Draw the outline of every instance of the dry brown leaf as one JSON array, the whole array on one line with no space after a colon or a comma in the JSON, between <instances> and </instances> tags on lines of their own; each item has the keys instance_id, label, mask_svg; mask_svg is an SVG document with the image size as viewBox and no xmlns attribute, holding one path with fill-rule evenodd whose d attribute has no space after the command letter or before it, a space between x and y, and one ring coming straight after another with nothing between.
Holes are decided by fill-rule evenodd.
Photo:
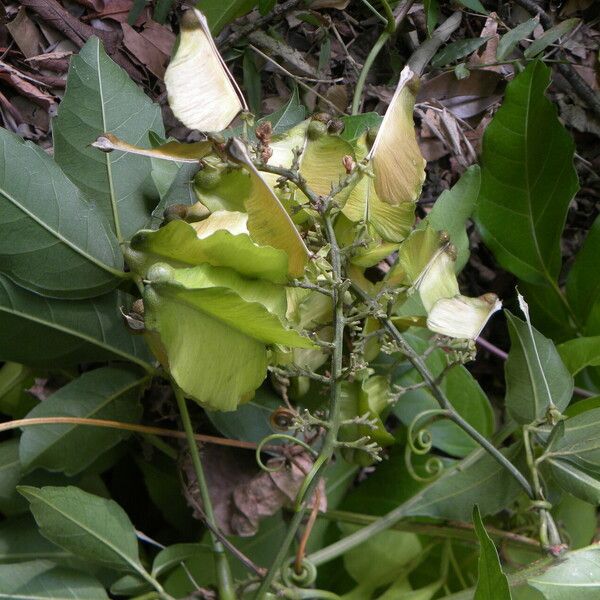
<instances>
[{"instance_id":1,"label":"dry brown leaf","mask_svg":"<svg viewBox=\"0 0 600 600\"><path fill-rule=\"evenodd\" d=\"M225 535L253 536L257 531L261 520L273 515L283 507L292 508L299 490L306 475L312 467L312 460L301 448L286 459L274 458L266 462L270 468L283 467L277 471L269 472L258 469L253 455L235 449L212 446L208 446L203 449L203 462L218 527ZM193 468L189 458L185 458L182 467L187 479L186 497L195 510L195 516L200 519L203 512ZM324 511L328 508L325 493L325 484L323 480L319 484L320 495L319 502L319 510Z\"/></svg>"},{"instance_id":2,"label":"dry brown leaf","mask_svg":"<svg viewBox=\"0 0 600 600\"><path fill-rule=\"evenodd\" d=\"M0 78L11 86L20 94L32 100L47 109L56 104L54 96L46 92L41 90L32 83L26 80L19 71L13 67L5 63L0 63Z\"/></svg>"},{"instance_id":3,"label":"dry brown leaf","mask_svg":"<svg viewBox=\"0 0 600 600\"><path fill-rule=\"evenodd\" d=\"M29 17L24 7L21 7L15 18L10 22L6 24L6 26L18 47L26 58L38 55L43 51L44 44L43 39L36 25Z\"/></svg>"},{"instance_id":4,"label":"dry brown leaf","mask_svg":"<svg viewBox=\"0 0 600 600\"><path fill-rule=\"evenodd\" d=\"M123 44L132 55L154 75L161 79L164 75L168 58L168 54L163 53L155 46L148 43L148 40L127 23L123 22L121 26L123 34Z\"/></svg>"},{"instance_id":5,"label":"dry brown leaf","mask_svg":"<svg viewBox=\"0 0 600 600\"><path fill-rule=\"evenodd\" d=\"M349 4L349 0L316 0L312 2L310 8L313 10L328 8L334 8L340 10L344 10Z\"/></svg>"},{"instance_id":6,"label":"dry brown leaf","mask_svg":"<svg viewBox=\"0 0 600 600\"><path fill-rule=\"evenodd\" d=\"M424 82L421 87L417 96L418 103L434 100L452 112L458 118L467 119L482 113L501 99L505 83L504 79L500 74L493 71L477 69L471 72L469 78L458 80L452 71L444 72Z\"/></svg>"},{"instance_id":7,"label":"dry brown leaf","mask_svg":"<svg viewBox=\"0 0 600 600\"><path fill-rule=\"evenodd\" d=\"M317 68L307 60L308 54L295 49L283 42L275 39L264 32L260 31L254 31L248 36L251 42L267 53L279 57L286 68L295 74L314 78L318 78Z\"/></svg>"},{"instance_id":8,"label":"dry brown leaf","mask_svg":"<svg viewBox=\"0 0 600 600\"><path fill-rule=\"evenodd\" d=\"M68 69L70 58L72 55L72 51L59 51L33 56L25 61L37 68L44 68L59 73L65 73Z\"/></svg>"},{"instance_id":9,"label":"dry brown leaf","mask_svg":"<svg viewBox=\"0 0 600 600\"><path fill-rule=\"evenodd\" d=\"M144 28L140 31L140 35L167 57L170 57L175 41L176 37L174 33L166 27L148 19L144 25Z\"/></svg>"},{"instance_id":10,"label":"dry brown leaf","mask_svg":"<svg viewBox=\"0 0 600 600\"><path fill-rule=\"evenodd\" d=\"M468 61L468 66L486 65L496 62L496 54L500 36L497 32L498 26L498 17L496 13L492 12L488 17L480 34L481 38L489 37L490 38L480 50L473 53ZM503 65L484 67L484 69L494 71L503 72L504 67Z\"/></svg>"}]
</instances>

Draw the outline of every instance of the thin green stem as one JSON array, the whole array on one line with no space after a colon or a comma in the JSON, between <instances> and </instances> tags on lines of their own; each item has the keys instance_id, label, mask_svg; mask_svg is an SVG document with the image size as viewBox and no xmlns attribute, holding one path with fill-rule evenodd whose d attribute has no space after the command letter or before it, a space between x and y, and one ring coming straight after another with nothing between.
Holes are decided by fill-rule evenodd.
<instances>
[{"instance_id":1,"label":"thin green stem","mask_svg":"<svg viewBox=\"0 0 600 600\"><path fill-rule=\"evenodd\" d=\"M388 21L386 17L381 14L368 0L361 0L366 7L378 18L384 23L387 24Z\"/></svg>"},{"instance_id":2,"label":"thin green stem","mask_svg":"<svg viewBox=\"0 0 600 600\"><path fill-rule=\"evenodd\" d=\"M540 540L543 547L547 548L551 546L556 546L561 544L560 536L552 515L543 505L546 500L538 469L538 462L535 460L531 440L531 427L523 426L523 438L527 463L532 479L535 500L540 503L538 510L540 519Z\"/></svg>"},{"instance_id":3,"label":"thin green stem","mask_svg":"<svg viewBox=\"0 0 600 600\"><path fill-rule=\"evenodd\" d=\"M177 460L177 452L174 447L168 444L158 436L153 434L145 434L144 436L145 440L168 457L173 460Z\"/></svg>"},{"instance_id":4,"label":"thin green stem","mask_svg":"<svg viewBox=\"0 0 600 600\"><path fill-rule=\"evenodd\" d=\"M365 4L371 8L384 23L386 23L386 27L373 46L366 58L356 84L351 110L351 114L355 115L359 113L363 91L369 72L372 67L374 62L382 48L388 41L395 31L396 27L396 22L392 11L387 0L380 0L385 12L385 17L373 8L366 0L362 0Z\"/></svg>"},{"instance_id":5,"label":"thin green stem","mask_svg":"<svg viewBox=\"0 0 600 600\"><path fill-rule=\"evenodd\" d=\"M319 482L323 471L332 457L335 449L340 425L343 343L345 320L343 299L344 293L342 274L342 262L340 249L335 234L331 215L326 213L324 217L326 234L331 247L330 254L332 267L333 287L333 304L334 308L333 323L334 332L331 365L329 410L328 415L329 427L319 456L305 479L296 499L295 513L290 523L285 537L273 562L256 595L254 600L263 600L270 589L273 580L283 566L295 537L296 533L302 522L305 510L305 500L310 499Z\"/></svg>"},{"instance_id":6,"label":"thin green stem","mask_svg":"<svg viewBox=\"0 0 600 600\"><path fill-rule=\"evenodd\" d=\"M205 516L210 529L220 600L235 600L236 596L230 569L224 547L214 532L218 529L201 460L185 398L181 389L173 382L173 388L186 435L187 442L196 476Z\"/></svg>"},{"instance_id":7,"label":"thin green stem","mask_svg":"<svg viewBox=\"0 0 600 600\"><path fill-rule=\"evenodd\" d=\"M391 32L386 29L381 34L371 49L365 61L356 84L351 110L351 115L357 115L359 112L363 91L369 71L382 48L387 42L391 36Z\"/></svg>"},{"instance_id":8,"label":"thin green stem","mask_svg":"<svg viewBox=\"0 0 600 600\"><path fill-rule=\"evenodd\" d=\"M477 543L475 531L473 525L468 523L452 521L441 523L427 523L408 520L394 524L390 529L400 531L411 532L437 538L446 538ZM348 523L365 526L376 522L379 517L372 515L335 510L319 513L318 518L329 521ZM487 527L486 531L496 541L527 549L539 549L539 542L534 539L511 532Z\"/></svg>"}]
</instances>

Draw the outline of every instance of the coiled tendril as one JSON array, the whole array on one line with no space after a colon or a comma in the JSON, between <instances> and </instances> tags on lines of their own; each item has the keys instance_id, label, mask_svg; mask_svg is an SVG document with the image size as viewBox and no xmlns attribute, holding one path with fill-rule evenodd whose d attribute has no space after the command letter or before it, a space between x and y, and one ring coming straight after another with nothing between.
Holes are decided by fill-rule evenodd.
<instances>
[{"instance_id":1,"label":"coiled tendril","mask_svg":"<svg viewBox=\"0 0 600 600\"><path fill-rule=\"evenodd\" d=\"M260 441L256 449L255 454L257 463L261 469L267 472L275 472L281 470L286 462L282 460L281 464L273 467L270 467L262 461L261 455L263 448L273 440L284 440L300 446L309 452L313 456L317 456L318 454L313 448L303 441L293 436L281 433L275 433L267 436Z\"/></svg>"},{"instance_id":2,"label":"coiled tendril","mask_svg":"<svg viewBox=\"0 0 600 600\"><path fill-rule=\"evenodd\" d=\"M317 573L316 565L305 559L301 562L301 569L299 573L295 570L295 559L291 559L288 563L282 570L282 579L285 585L305 588L310 587L316 581Z\"/></svg>"},{"instance_id":3,"label":"coiled tendril","mask_svg":"<svg viewBox=\"0 0 600 600\"><path fill-rule=\"evenodd\" d=\"M448 410L442 409L430 409L417 414L410 424L408 428L407 444L405 448L405 462L408 472L414 480L426 483L432 481L437 478L444 468L444 465L440 458L435 456L430 457L424 464L424 468L429 477L423 477L416 472L411 460L413 454L423 456L429 453L433 446L433 439L431 433L427 428L428 425L440 419L447 418L451 415Z\"/></svg>"}]
</instances>

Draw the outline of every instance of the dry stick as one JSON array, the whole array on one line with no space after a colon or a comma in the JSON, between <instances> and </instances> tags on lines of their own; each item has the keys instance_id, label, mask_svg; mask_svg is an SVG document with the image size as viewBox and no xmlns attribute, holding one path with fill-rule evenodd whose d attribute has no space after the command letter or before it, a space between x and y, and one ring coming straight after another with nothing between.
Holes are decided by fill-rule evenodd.
<instances>
[{"instance_id":1,"label":"dry stick","mask_svg":"<svg viewBox=\"0 0 600 600\"><path fill-rule=\"evenodd\" d=\"M345 113L339 109L336 105L327 98L319 93L302 80L306 78L296 76L284 67L252 44L248 44L248 47L279 69L288 76L294 79L298 84L309 92L313 93L335 110L338 114L344 115Z\"/></svg>"},{"instance_id":2,"label":"dry stick","mask_svg":"<svg viewBox=\"0 0 600 600\"><path fill-rule=\"evenodd\" d=\"M0 432L30 426L56 424L69 424L126 430L138 433L181 439L186 439L186 432L163 428L109 420L72 417L39 417L37 418L27 418L0 423ZM195 434L194 439L199 442L235 447L245 449L256 450L258 444L201 434ZM264 446L264 450L273 451L280 450L278 446Z\"/></svg>"},{"instance_id":3,"label":"dry stick","mask_svg":"<svg viewBox=\"0 0 600 600\"><path fill-rule=\"evenodd\" d=\"M263 28L269 23L283 16L287 13L293 10L299 5L305 2L305 0L287 0L287 1L277 5L267 14L242 27L228 36L222 43L218 44L219 50L222 52L229 49L249 34Z\"/></svg>"},{"instance_id":4,"label":"dry stick","mask_svg":"<svg viewBox=\"0 0 600 600\"><path fill-rule=\"evenodd\" d=\"M492 354L504 360L508 360L508 353L507 353L485 339L480 337L476 341L480 346L488 351ZM581 397L588 398L597 395L588 390L575 386L573 389L573 394Z\"/></svg>"},{"instance_id":5,"label":"dry stick","mask_svg":"<svg viewBox=\"0 0 600 600\"><path fill-rule=\"evenodd\" d=\"M557 69L573 88L576 94L587 104L597 117L600 117L600 95L594 91L578 73L568 64L558 63ZM539 15L540 21L545 30L552 28L554 24L550 16L546 13L542 7L532 0L514 0L515 3L526 9L529 13Z\"/></svg>"},{"instance_id":6,"label":"dry stick","mask_svg":"<svg viewBox=\"0 0 600 600\"><path fill-rule=\"evenodd\" d=\"M306 546L319 512L319 508L321 500L321 490L317 486L313 501L313 506L299 544L296 555L295 566L296 574L300 575L302 571L302 566L305 556Z\"/></svg>"}]
</instances>

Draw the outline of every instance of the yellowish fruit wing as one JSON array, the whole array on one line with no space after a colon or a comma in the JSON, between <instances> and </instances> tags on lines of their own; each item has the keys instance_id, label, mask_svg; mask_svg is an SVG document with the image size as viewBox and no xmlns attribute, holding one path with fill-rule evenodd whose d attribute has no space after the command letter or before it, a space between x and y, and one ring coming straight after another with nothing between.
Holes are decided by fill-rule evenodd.
<instances>
[{"instance_id":1,"label":"yellowish fruit wing","mask_svg":"<svg viewBox=\"0 0 600 600\"><path fill-rule=\"evenodd\" d=\"M260 245L266 245L283 250L287 253L289 260L289 276L294 277L301 277L308 260L309 252L292 220L281 203L253 164L243 143L234 137L229 144L229 151L233 158L245 166L251 176L251 189L249 195L245 200L245 205L248 216L247 227L252 239Z\"/></svg>"},{"instance_id":2,"label":"yellowish fruit wing","mask_svg":"<svg viewBox=\"0 0 600 600\"><path fill-rule=\"evenodd\" d=\"M397 87L368 157L371 159L375 176L375 187L377 194L381 200L393 205L416 201L420 193L425 177L425 161L420 151L415 135L413 115L418 79L407 65L403 70Z\"/></svg>"},{"instance_id":3,"label":"yellowish fruit wing","mask_svg":"<svg viewBox=\"0 0 600 600\"><path fill-rule=\"evenodd\" d=\"M168 103L176 117L188 128L203 131L220 131L226 128L240 111L246 108L243 96L215 46L204 15L196 9L191 9L184 14L181 21L181 32L179 45L166 71L164 79L168 94Z\"/></svg>"}]
</instances>

